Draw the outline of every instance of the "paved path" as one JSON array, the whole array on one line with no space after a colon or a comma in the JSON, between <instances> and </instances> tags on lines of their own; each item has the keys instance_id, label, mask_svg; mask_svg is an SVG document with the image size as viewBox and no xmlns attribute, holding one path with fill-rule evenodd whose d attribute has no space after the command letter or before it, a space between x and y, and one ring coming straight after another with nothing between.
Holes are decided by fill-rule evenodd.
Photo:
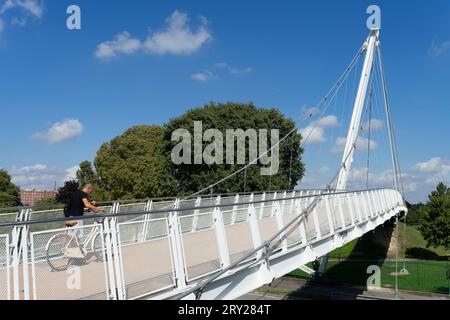
<instances>
[{"instance_id":1,"label":"paved path","mask_svg":"<svg viewBox=\"0 0 450 320\"><path fill-rule=\"evenodd\" d=\"M390 289L366 290L354 287L319 284L310 285L306 280L290 277L284 277L275 281L270 289L267 285L249 294L245 295L236 300L276 300L309 299L324 299L347 300L396 300L450 300L450 296L405 292L400 292L395 298L395 292ZM294 291L296 296L287 296Z\"/></svg>"}]
</instances>

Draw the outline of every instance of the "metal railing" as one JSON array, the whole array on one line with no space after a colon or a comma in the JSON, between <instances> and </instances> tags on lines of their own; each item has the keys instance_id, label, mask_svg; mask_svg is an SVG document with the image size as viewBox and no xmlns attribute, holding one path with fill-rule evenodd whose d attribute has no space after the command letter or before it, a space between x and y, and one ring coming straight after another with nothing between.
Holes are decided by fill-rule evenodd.
<instances>
[{"instance_id":1,"label":"metal railing","mask_svg":"<svg viewBox=\"0 0 450 320\"><path fill-rule=\"evenodd\" d=\"M12 239L12 246L19 248L11 258L11 249L1 247L1 239L11 240L8 235L0 236L0 261L11 261L11 265L5 265L0 271L0 292L5 285L15 299L135 299L170 292L178 299L194 293L199 298L207 286L219 278L227 277L231 271L263 262L270 263L270 259L287 253L301 246L305 246L368 223L381 224L403 205L403 199L395 190L380 189L354 192L300 191L200 197L190 200L173 199L173 201L151 200L140 203L116 203L109 207L109 214L87 216L75 219L84 222L84 226L68 229L64 228L65 218L56 217L41 219L35 219L50 212L31 212L32 219L25 221L0 223L0 228L21 229L22 240ZM51 265L67 258L67 253L62 257L51 251L55 239L64 239L75 233L79 243L86 248L87 255L81 259L72 259L70 267L59 271L52 270ZM2 271L13 271L4 277L10 282L2 285ZM60 211L50 211L53 216L59 215ZM104 218L100 224L94 221L99 218Z\"/></svg>"}]
</instances>

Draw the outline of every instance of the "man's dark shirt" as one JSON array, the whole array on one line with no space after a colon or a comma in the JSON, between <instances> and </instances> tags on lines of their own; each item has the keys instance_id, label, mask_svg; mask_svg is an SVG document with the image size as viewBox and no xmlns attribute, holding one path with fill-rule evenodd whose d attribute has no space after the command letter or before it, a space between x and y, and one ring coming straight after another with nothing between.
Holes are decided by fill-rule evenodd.
<instances>
[{"instance_id":1,"label":"man's dark shirt","mask_svg":"<svg viewBox=\"0 0 450 320\"><path fill-rule=\"evenodd\" d=\"M78 217L83 216L85 207L83 201L84 198L88 199L88 194L82 191L78 191L73 194L70 201L69 210L69 215L72 217Z\"/></svg>"}]
</instances>

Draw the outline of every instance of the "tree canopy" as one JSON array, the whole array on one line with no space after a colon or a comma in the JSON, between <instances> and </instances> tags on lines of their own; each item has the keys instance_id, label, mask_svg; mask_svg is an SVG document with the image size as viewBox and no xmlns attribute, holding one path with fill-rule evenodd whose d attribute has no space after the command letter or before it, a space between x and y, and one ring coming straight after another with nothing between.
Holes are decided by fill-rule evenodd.
<instances>
[{"instance_id":1,"label":"tree canopy","mask_svg":"<svg viewBox=\"0 0 450 320\"><path fill-rule=\"evenodd\" d=\"M164 129L158 126L136 126L127 130L124 134L113 139L109 142L103 144L98 151L94 163L98 177L99 184L104 192L106 199L118 199L154 197L166 196L174 192L174 182L172 177L168 171L168 158L163 154L164 136Z\"/></svg>"},{"instance_id":2,"label":"tree canopy","mask_svg":"<svg viewBox=\"0 0 450 320\"><path fill-rule=\"evenodd\" d=\"M89 183L94 184L97 182L97 177L95 172L90 161L84 161L80 164L79 168L80 167L78 171L76 172L76 176L77 180L80 185L80 186L84 186Z\"/></svg>"},{"instance_id":3,"label":"tree canopy","mask_svg":"<svg viewBox=\"0 0 450 320\"><path fill-rule=\"evenodd\" d=\"M11 181L11 177L6 170L0 169L0 207L10 207L17 206L21 204L20 199L20 189Z\"/></svg>"},{"instance_id":4,"label":"tree canopy","mask_svg":"<svg viewBox=\"0 0 450 320\"><path fill-rule=\"evenodd\" d=\"M75 180L71 180L65 182L63 187L59 188L55 199L57 203L64 204L68 204L72 196L75 192L79 191L80 187L80 184Z\"/></svg>"},{"instance_id":5,"label":"tree canopy","mask_svg":"<svg viewBox=\"0 0 450 320\"><path fill-rule=\"evenodd\" d=\"M211 103L202 108L192 109L181 116L172 120L165 125L165 152L168 156L178 142L172 140L172 134L175 130L183 128L194 134L194 121L201 121L203 125L203 130L218 129L225 138L227 129L242 130L254 129L258 131L267 128L269 136L272 129L278 129L280 139L289 133L295 128L295 124L292 120L285 117L276 109L263 109L257 108L252 104L238 104L234 103L218 104ZM246 173L239 174L214 188L214 192L239 192L244 191L293 189L304 175L304 168L301 158L303 150L300 146L301 136L295 131L291 137L280 144L279 155L279 172L272 176L263 176L260 170L264 165L258 163L249 167ZM192 193L204 188L244 167L243 163L238 165L237 152L234 153L234 164L183 164L177 165L170 161L170 171L177 181L177 192L182 193ZM246 144L246 163L250 163L248 152L248 138ZM212 143L203 141L202 150ZM271 148L271 140L268 136L267 149Z\"/></svg>"},{"instance_id":6,"label":"tree canopy","mask_svg":"<svg viewBox=\"0 0 450 320\"><path fill-rule=\"evenodd\" d=\"M433 246L436 247L441 245L446 248L450 248L450 189L442 183L440 183L435 190L430 194L428 202L424 208L424 216L421 222L420 229L429 246Z\"/></svg>"},{"instance_id":7,"label":"tree canopy","mask_svg":"<svg viewBox=\"0 0 450 320\"><path fill-rule=\"evenodd\" d=\"M132 127L123 134L102 145L98 151L94 163L95 171L85 162L80 167L79 182L94 177L103 193L104 200L135 198L159 197L193 193L229 175L245 165L234 162L236 164L174 164L171 158L171 154L178 141L172 141L172 133L179 129L185 129L193 133L194 121L202 121L203 130L216 129L225 135L227 129L258 130L268 129L266 150L271 148L271 129L278 129L280 139L296 128L293 120L286 118L276 109L259 109L251 104L228 104L210 104L200 108L190 110L180 117L173 119L163 126L145 125ZM304 167L301 158L303 150L300 146L301 136L295 131L293 135L279 145L279 172L272 176L262 176L260 168L269 166L260 163L251 166L248 170L221 184L215 188L213 192L240 192L272 189L277 190L294 188L299 180L303 177ZM212 142L202 141L202 147L207 147ZM249 142L247 138L244 143L248 152ZM236 145L234 157L238 157L238 150ZM249 155L246 151L246 163L249 163Z\"/></svg>"}]
</instances>

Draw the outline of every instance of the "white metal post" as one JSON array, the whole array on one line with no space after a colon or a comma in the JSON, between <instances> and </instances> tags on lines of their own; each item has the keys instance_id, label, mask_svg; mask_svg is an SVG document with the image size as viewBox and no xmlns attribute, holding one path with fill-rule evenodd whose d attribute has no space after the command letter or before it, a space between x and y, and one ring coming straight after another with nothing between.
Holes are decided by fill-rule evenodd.
<instances>
[{"instance_id":1,"label":"white metal post","mask_svg":"<svg viewBox=\"0 0 450 320\"><path fill-rule=\"evenodd\" d=\"M332 213L330 207L331 196L330 195L326 195L324 199L325 203L326 213L327 213L327 217L329 224L330 234L334 234L335 230L334 222L332 217Z\"/></svg>"},{"instance_id":2,"label":"white metal post","mask_svg":"<svg viewBox=\"0 0 450 320\"><path fill-rule=\"evenodd\" d=\"M357 138L359 134L361 120L369 83L373 67L375 46L379 36L379 30L377 29L371 31L369 38L365 41L364 47L366 51L365 59L362 71L358 90L354 106L353 113L348 133L342 161L337 184L337 190L346 190L347 186L348 176L351 166L353 162L354 146L357 141Z\"/></svg>"},{"instance_id":3,"label":"white metal post","mask_svg":"<svg viewBox=\"0 0 450 320\"><path fill-rule=\"evenodd\" d=\"M255 209L254 205L251 203L248 207L248 213L250 226L253 245L255 249L260 246L261 246L262 243L261 236L259 228L258 216ZM260 259L262 255L261 251L257 253L257 258Z\"/></svg>"},{"instance_id":4,"label":"white metal post","mask_svg":"<svg viewBox=\"0 0 450 320\"><path fill-rule=\"evenodd\" d=\"M187 287L186 280L186 276L184 264L184 258L182 246L181 233L181 229L179 225L178 216L178 211L173 211L169 213L168 219L169 227L169 232L171 244L173 260L175 269L176 279L176 284L178 289L183 289ZM179 206L179 199L177 199L174 205L174 209L177 209Z\"/></svg>"},{"instance_id":5,"label":"white metal post","mask_svg":"<svg viewBox=\"0 0 450 320\"><path fill-rule=\"evenodd\" d=\"M221 207L215 207L213 213L214 229L216 234L217 244L219 249L220 259L222 264L222 268L227 268L230 264L230 260L228 246L223 218L220 208ZM219 195L216 200L216 206L220 206L221 198Z\"/></svg>"},{"instance_id":6,"label":"white metal post","mask_svg":"<svg viewBox=\"0 0 450 320\"><path fill-rule=\"evenodd\" d=\"M106 251L107 262L106 260L107 266L108 272L107 272L109 283L109 299L117 300L117 293L115 283L115 278L113 262L113 258L111 238L111 232L109 224L109 220L110 219L106 218L103 221L103 227Z\"/></svg>"}]
</instances>

